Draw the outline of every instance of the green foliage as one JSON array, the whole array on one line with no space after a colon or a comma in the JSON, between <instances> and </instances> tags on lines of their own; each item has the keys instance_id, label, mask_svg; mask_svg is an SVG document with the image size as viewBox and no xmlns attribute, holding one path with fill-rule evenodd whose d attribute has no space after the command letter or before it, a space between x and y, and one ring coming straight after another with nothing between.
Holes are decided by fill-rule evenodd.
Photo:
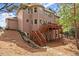
<instances>
[{"instance_id":1,"label":"green foliage","mask_svg":"<svg viewBox=\"0 0 79 59\"><path fill-rule=\"evenodd\" d=\"M69 35L75 37L75 29L73 28L72 27L69 31Z\"/></svg>"},{"instance_id":2,"label":"green foliage","mask_svg":"<svg viewBox=\"0 0 79 59\"><path fill-rule=\"evenodd\" d=\"M76 4L77 7L76 12L76 16L74 18L73 12L74 14L73 5L74 4L58 4L60 5L60 9L58 13L58 15L60 15L61 16L58 22L62 25L63 25L64 33L65 31L69 31L69 28L70 30L73 26L74 19L76 19L76 21L79 21L79 11L78 13L79 9L79 4Z\"/></svg>"},{"instance_id":3,"label":"green foliage","mask_svg":"<svg viewBox=\"0 0 79 59\"><path fill-rule=\"evenodd\" d=\"M65 30L64 35L68 36L72 36L75 37L75 30L76 29L72 28L70 29L68 30L70 31L66 31Z\"/></svg>"}]
</instances>

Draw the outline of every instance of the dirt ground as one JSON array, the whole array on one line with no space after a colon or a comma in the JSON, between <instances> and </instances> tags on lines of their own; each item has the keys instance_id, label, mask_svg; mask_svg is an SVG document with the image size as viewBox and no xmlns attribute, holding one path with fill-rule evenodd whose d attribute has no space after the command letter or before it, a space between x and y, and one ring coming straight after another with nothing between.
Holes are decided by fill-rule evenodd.
<instances>
[{"instance_id":1,"label":"dirt ground","mask_svg":"<svg viewBox=\"0 0 79 59\"><path fill-rule=\"evenodd\" d=\"M47 46L43 47L44 48L37 49L30 47L27 43L23 41L19 33L15 31L6 30L4 33L0 34L0 55L3 56L7 55L8 56L19 56L17 55L22 56L72 56L79 55L79 51L76 47L75 42L75 40L71 40L69 39L63 38L65 39L64 42L64 44L62 41L52 42L48 43Z\"/></svg>"}]
</instances>

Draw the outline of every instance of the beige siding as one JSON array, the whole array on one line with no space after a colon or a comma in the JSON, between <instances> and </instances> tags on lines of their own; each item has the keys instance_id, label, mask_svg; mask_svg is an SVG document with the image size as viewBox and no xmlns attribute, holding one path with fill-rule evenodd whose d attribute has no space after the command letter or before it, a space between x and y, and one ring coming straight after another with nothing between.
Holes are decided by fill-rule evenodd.
<instances>
[{"instance_id":1,"label":"beige siding","mask_svg":"<svg viewBox=\"0 0 79 59\"><path fill-rule=\"evenodd\" d=\"M50 23L56 22L54 21L58 18L52 13L50 16L46 15L50 13L46 11L41 7L37 6L33 6L31 7L27 7L33 9L32 12L34 13L28 13L28 9L24 10L22 9L21 8L17 14L17 16L18 20L17 18L18 22L16 21L8 21L8 25L10 28L17 28L18 26L18 29L24 32L27 32L28 33L33 30L37 30L41 27L39 26L42 25L45 21L45 23L52 22ZM37 12L34 12L34 8L37 7ZM37 24L34 24L35 19L37 19ZM27 21L28 19L28 23ZM41 23L40 21L41 19ZM11 25L10 26L10 24L11 24ZM11 26L12 26L13 27L11 27Z\"/></svg>"},{"instance_id":2,"label":"beige siding","mask_svg":"<svg viewBox=\"0 0 79 59\"><path fill-rule=\"evenodd\" d=\"M17 15L18 21L18 29L22 31L23 31L23 15L24 17L23 13L24 15L24 10L20 10Z\"/></svg>"},{"instance_id":3,"label":"beige siding","mask_svg":"<svg viewBox=\"0 0 79 59\"><path fill-rule=\"evenodd\" d=\"M18 24L17 20L12 20L8 19L10 20L7 19L7 27L10 29L18 29Z\"/></svg>"}]
</instances>

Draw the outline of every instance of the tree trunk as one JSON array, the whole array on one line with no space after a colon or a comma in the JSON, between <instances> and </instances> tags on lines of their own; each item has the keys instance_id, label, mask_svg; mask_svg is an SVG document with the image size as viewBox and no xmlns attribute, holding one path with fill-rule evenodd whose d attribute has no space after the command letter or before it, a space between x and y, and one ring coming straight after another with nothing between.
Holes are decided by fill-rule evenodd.
<instances>
[{"instance_id":1,"label":"tree trunk","mask_svg":"<svg viewBox=\"0 0 79 59\"><path fill-rule=\"evenodd\" d=\"M75 32L75 36L77 48L79 49L79 41L77 35L78 37L78 33L77 30L78 32L77 27L77 23L75 18L76 14L76 4L74 2L74 20Z\"/></svg>"}]
</instances>

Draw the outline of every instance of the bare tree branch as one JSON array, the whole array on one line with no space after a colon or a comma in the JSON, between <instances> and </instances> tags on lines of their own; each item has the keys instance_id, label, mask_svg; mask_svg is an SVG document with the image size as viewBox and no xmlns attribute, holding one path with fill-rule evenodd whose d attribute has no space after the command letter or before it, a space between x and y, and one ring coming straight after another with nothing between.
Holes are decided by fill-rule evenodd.
<instances>
[{"instance_id":1,"label":"bare tree branch","mask_svg":"<svg viewBox=\"0 0 79 59\"><path fill-rule=\"evenodd\" d=\"M1 10L7 7L8 3L7 3L1 8L0 9Z\"/></svg>"}]
</instances>

